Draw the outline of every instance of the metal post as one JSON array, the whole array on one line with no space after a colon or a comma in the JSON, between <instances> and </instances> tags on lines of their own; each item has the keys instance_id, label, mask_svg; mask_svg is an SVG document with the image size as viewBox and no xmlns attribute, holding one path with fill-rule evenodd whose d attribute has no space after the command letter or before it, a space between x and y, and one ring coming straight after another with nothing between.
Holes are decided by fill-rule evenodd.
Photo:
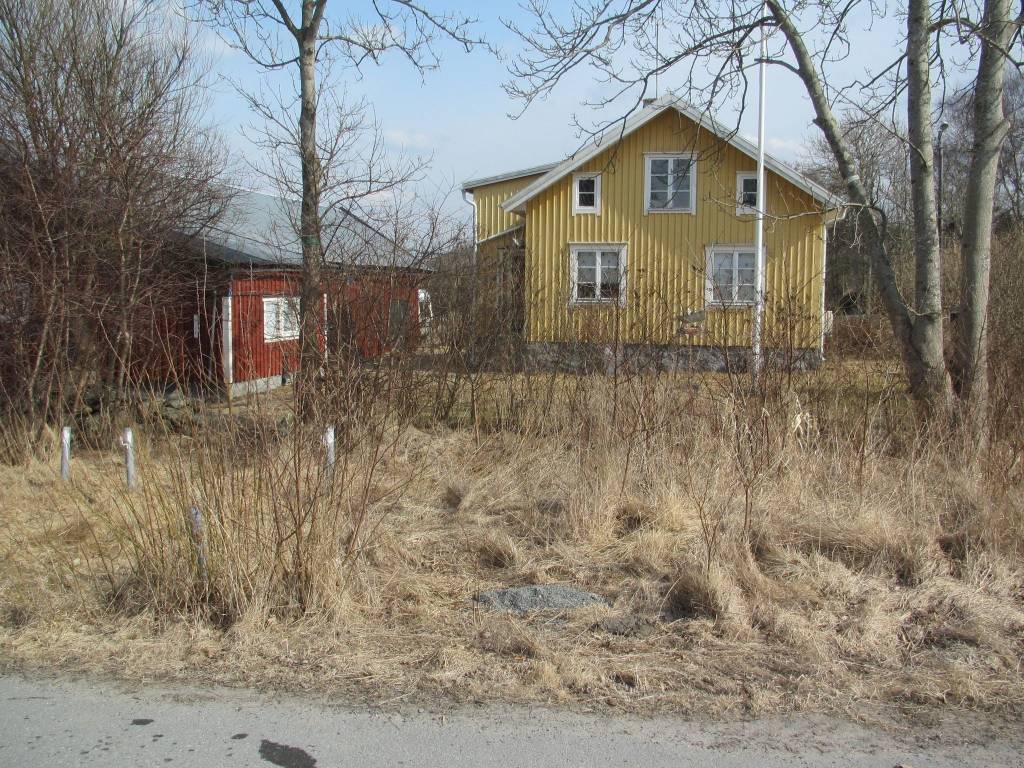
<instances>
[{"instance_id":1,"label":"metal post","mask_svg":"<svg viewBox=\"0 0 1024 768\"><path fill-rule=\"evenodd\" d=\"M765 297L765 259L763 238L764 218L766 205L765 172L764 168L765 158L764 146L765 142L766 72L767 46L765 29L762 25L760 44L757 170L757 197L755 231L755 301L752 328L752 375L755 381L759 378L763 363L762 341ZM762 2L762 15L765 9Z\"/></svg>"},{"instance_id":2,"label":"metal post","mask_svg":"<svg viewBox=\"0 0 1024 768\"><path fill-rule=\"evenodd\" d=\"M134 490L136 486L136 476L133 437L132 429L127 426L124 430L121 442L125 452L126 483L129 490Z\"/></svg>"},{"instance_id":3,"label":"metal post","mask_svg":"<svg viewBox=\"0 0 1024 768\"><path fill-rule=\"evenodd\" d=\"M71 428L68 426L63 426L61 433L61 455L60 472L62 481L70 481L70 463L71 441Z\"/></svg>"},{"instance_id":4,"label":"metal post","mask_svg":"<svg viewBox=\"0 0 1024 768\"><path fill-rule=\"evenodd\" d=\"M328 474L333 473L336 458L335 437L335 427L331 426L326 428L322 440L325 450L326 455L325 466Z\"/></svg>"}]
</instances>

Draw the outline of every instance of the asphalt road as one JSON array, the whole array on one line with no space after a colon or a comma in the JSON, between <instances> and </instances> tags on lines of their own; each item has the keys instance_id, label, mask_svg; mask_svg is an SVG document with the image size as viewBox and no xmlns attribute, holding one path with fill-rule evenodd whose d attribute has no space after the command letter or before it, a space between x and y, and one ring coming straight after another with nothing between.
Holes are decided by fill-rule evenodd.
<instances>
[{"instance_id":1,"label":"asphalt road","mask_svg":"<svg viewBox=\"0 0 1024 768\"><path fill-rule=\"evenodd\" d=\"M399 766L501 768L549 766L739 767L812 766L940 768L965 765L1024 766L1024 738L1005 726L988 734L972 725L968 734L916 730L899 737L836 718L800 715L740 722L696 722L667 718L649 719L576 715L542 709L479 707L441 714L414 709L403 713L359 710L326 702L234 690L154 686L133 689L106 683L37 680L0 676L0 766L27 768L67 766L157 766L164 768L215 768L237 766L300 768Z\"/></svg>"}]
</instances>

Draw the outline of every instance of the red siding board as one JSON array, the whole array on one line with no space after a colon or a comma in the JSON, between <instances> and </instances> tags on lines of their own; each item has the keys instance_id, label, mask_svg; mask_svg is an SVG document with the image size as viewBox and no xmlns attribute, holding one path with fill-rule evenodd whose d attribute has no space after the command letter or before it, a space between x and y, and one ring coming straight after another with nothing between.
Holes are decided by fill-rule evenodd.
<instances>
[{"instance_id":1,"label":"red siding board","mask_svg":"<svg viewBox=\"0 0 1024 768\"><path fill-rule=\"evenodd\" d=\"M282 376L297 369L299 357L298 340L264 342L263 297L299 296L301 284L300 270L233 270L210 268L209 273L197 276L195 284L173 299L151 319L145 347L139 343L136 372L140 380L200 381L223 382L222 310L224 297L231 295L233 371L234 384ZM414 273L369 271L347 276L327 276L324 291L327 296L327 324L321 336L321 347L327 350L328 357L347 345L365 359L388 353L397 346L411 349L419 338L418 295L419 277ZM400 338L392 338L391 301L405 302L405 329ZM193 322L199 316L199 338L195 338Z\"/></svg>"},{"instance_id":2,"label":"red siding board","mask_svg":"<svg viewBox=\"0 0 1024 768\"><path fill-rule=\"evenodd\" d=\"M301 275L297 272L252 272L235 274L231 282L232 306L232 344L234 356L234 382L241 382L258 380L282 375L297 370L299 351L298 340L264 342L263 298L279 296L294 297L299 295L301 286Z\"/></svg>"}]
</instances>

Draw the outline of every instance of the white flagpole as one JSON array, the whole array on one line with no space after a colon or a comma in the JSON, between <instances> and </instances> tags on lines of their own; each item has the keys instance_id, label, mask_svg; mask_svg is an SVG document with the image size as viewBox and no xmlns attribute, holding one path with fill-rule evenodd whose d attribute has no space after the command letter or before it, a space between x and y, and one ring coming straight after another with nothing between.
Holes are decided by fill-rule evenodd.
<instances>
[{"instance_id":1,"label":"white flagpole","mask_svg":"<svg viewBox=\"0 0 1024 768\"><path fill-rule=\"evenodd\" d=\"M762 24L760 44L758 121L757 162L757 193L755 235L755 301L752 328L752 373L755 381L760 374L763 364L762 340L764 319L765 287L764 219L766 204L764 163L766 88L766 68L767 48L765 28ZM761 11L763 17L765 8L762 2Z\"/></svg>"}]
</instances>

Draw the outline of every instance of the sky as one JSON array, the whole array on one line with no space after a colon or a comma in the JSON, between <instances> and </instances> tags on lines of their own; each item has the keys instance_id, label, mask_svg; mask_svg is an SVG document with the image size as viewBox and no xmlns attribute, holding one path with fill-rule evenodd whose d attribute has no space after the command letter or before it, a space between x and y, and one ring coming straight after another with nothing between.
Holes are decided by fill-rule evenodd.
<instances>
[{"instance_id":1,"label":"sky","mask_svg":"<svg viewBox=\"0 0 1024 768\"><path fill-rule=\"evenodd\" d=\"M579 69L543 101L535 102L518 120L509 116L520 108L500 87L508 77L507 64L483 49L468 54L452 44L441 45L442 67L423 76L397 54L386 57L380 65L356 70L336 70L332 82L351 97L364 97L370 104L390 153L429 158L431 163L416 189L427 198L448 195L446 207L455 213L462 204L457 187L468 179L560 160L581 145L572 118L595 123L620 116L623 105L596 114L582 103L602 92L591 71ZM252 90L272 81L242 54L221 43L212 33L203 31L202 39L213 63L214 84L210 114L238 158L258 159L260 151L245 139L246 128L256 121L234 86ZM795 75L773 66L768 73L767 150L788 162L800 158L807 137L814 131L810 102ZM852 21L852 55L832 68L836 77L847 81L891 58L899 33L899 21L893 17L870 23L864 19ZM521 44L500 22L501 17L528 22L529 18L516 2L472 2L468 0L430 0L429 7L459 12L480 19L474 30L507 55L518 53ZM756 130L756 105L751 104L741 122L741 132L753 137ZM363 0L335 0L336 13L346 13ZM550 0L551 9L569 8L567 0ZM669 76L661 81L661 92L678 84ZM736 121L734 115L718 115L726 124Z\"/></svg>"}]
</instances>

